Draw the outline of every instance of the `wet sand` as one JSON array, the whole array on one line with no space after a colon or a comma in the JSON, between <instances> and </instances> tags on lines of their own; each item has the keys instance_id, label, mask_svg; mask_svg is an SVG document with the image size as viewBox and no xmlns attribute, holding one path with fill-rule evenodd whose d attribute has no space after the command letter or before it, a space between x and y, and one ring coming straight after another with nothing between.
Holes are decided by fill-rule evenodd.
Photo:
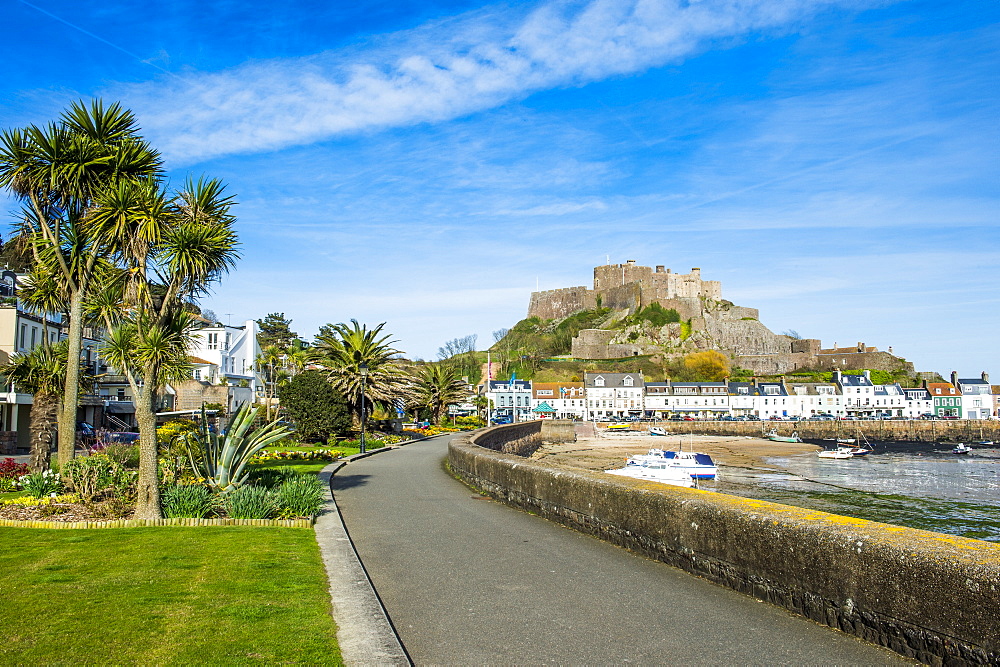
<instances>
[{"instance_id":1,"label":"wet sand","mask_svg":"<svg viewBox=\"0 0 1000 667\"><path fill-rule=\"evenodd\" d=\"M590 470L604 470L622 467L629 455L644 454L651 448L703 452L711 455L714 461L724 468L764 472L778 472L784 469L764 461L768 457L780 457L817 451L822 448L808 443L781 443L759 438L740 436L679 435L662 437L652 436L637 432L608 432L598 428L596 436L578 432L576 443L544 445L531 457L562 465Z\"/></svg>"}]
</instances>

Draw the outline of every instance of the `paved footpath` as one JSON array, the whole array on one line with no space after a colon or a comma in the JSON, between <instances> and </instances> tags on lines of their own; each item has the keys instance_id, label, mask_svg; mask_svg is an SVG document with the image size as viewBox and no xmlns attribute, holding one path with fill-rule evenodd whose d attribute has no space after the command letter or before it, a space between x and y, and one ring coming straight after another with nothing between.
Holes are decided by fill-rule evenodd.
<instances>
[{"instance_id":1,"label":"paved footpath","mask_svg":"<svg viewBox=\"0 0 1000 667\"><path fill-rule=\"evenodd\" d=\"M568 664L652 663L657 664L881 664L906 662L895 654L678 570L482 497L444 472L447 438L437 438L350 463L333 477L333 491L353 542L411 658L417 664L557 663Z\"/></svg>"}]
</instances>

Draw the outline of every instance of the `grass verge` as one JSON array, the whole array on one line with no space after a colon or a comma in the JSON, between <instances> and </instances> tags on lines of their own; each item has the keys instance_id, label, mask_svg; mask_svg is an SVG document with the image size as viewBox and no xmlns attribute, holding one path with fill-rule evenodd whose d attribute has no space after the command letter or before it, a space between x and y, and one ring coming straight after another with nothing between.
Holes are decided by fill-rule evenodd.
<instances>
[{"instance_id":1,"label":"grass verge","mask_svg":"<svg viewBox=\"0 0 1000 667\"><path fill-rule=\"evenodd\" d=\"M4 590L4 621L0 626L0 664L213 664L288 663L341 664L323 566L312 530L222 527L218 528L150 528L70 531L0 528L0 590Z\"/></svg>"}]
</instances>

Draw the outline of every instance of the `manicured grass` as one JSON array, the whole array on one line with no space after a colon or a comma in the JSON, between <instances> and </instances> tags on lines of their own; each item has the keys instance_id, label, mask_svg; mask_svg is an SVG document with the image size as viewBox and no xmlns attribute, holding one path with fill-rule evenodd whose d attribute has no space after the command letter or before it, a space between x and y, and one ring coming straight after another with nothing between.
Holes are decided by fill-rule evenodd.
<instances>
[{"instance_id":1,"label":"manicured grass","mask_svg":"<svg viewBox=\"0 0 1000 667\"><path fill-rule=\"evenodd\" d=\"M0 664L219 664L280 663L341 664L323 566L312 530L238 527L210 528L157 528L78 530L0 528L0 589L3 593L3 621L0 625Z\"/></svg>"},{"instance_id":2,"label":"manicured grass","mask_svg":"<svg viewBox=\"0 0 1000 667\"><path fill-rule=\"evenodd\" d=\"M318 474L324 467L333 462L329 461L307 461L285 460L274 460L256 463L250 463L246 466L248 471L257 469L278 468L289 467L301 473L311 473Z\"/></svg>"}]
</instances>

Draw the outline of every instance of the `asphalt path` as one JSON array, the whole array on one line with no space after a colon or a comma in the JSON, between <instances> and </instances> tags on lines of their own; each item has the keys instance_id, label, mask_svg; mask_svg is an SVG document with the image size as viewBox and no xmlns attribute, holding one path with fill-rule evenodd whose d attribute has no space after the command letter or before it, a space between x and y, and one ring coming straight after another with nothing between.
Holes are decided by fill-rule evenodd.
<instances>
[{"instance_id":1,"label":"asphalt path","mask_svg":"<svg viewBox=\"0 0 1000 667\"><path fill-rule=\"evenodd\" d=\"M446 473L444 466L448 438L438 438L352 462L333 477L333 492L354 545L407 651L416 664L616 664L620 663L675 664L881 664L906 662L896 654L652 560L482 497Z\"/></svg>"}]
</instances>

